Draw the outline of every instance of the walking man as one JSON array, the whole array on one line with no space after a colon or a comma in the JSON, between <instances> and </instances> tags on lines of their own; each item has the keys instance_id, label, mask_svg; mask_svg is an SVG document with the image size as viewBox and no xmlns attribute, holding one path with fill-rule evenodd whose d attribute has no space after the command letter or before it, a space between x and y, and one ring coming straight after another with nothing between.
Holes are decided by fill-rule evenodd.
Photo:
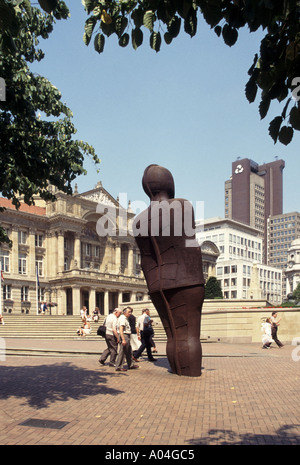
<instances>
[{"instance_id":1,"label":"walking man","mask_svg":"<svg viewBox=\"0 0 300 465\"><path fill-rule=\"evenodd\" d=\"M122 315L119 318L118 324L119 330L120 339L119 346L119 351L116 362L116 371L127 371L127 369L137 369L140 366L132 364L132 351L130 341L131 330L128 318L132 311L131 307L126 307L123 311ZM124 368L123 365L126 358L128 368Z\"/></svg>"},{"instance_id":2,"label":"walking man","mask_svg":"<svg viewBox=\"0 0 300 465\"><path fill-rule=\"evenodd\" d=\"M113 312L107 316L105 323L106 329L106 334L105 338L107 346L107 349L105 349L100 358L99 361L100 364L104 365L107 358L110 356L109 366L115 366L117 355L118 350L119 336L117 330L117 325L118 319L123 311L117 307Z\"/></svg>"},{"instance_id":3,"label":"walking man","mask_svg":"<svg viewBox=\"0 0 300 465\"><path fill-rule=\"evenodd\" d=\"M152 354L151 348L152 346L151 341L151 337L153 333L152 322L154 321L150 317L150 313L149 309L144 309L142 315L138 319L138 324L137 329L138 335L141 341L141 345L139 349L133 353L134 360L137 360L141 355L145 348L146 348L148 359L150 361L156 361Z\"/></svg>"},{"instance_id":4,"label":"walking man","mask_svg":"<svg viewBox=\"0 0 300 465\"><path fill-rule=\"evenodd\" d=\"M280 349L283 345L279 340L277 335L278 327L280 323L281 319L281 317L278 317L277 312L273 311L275 312L272 312L271 321L271 330L272 338Z\"/></svg>"}]
</instances>

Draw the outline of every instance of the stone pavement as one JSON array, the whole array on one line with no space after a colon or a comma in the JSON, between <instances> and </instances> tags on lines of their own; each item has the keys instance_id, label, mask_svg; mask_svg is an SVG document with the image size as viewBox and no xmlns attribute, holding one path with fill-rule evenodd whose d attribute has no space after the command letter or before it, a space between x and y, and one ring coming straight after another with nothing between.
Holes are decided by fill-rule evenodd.
<instances>
[{"instance_id":1,"label":"stone pavement","mask_svg":"<svg viewBox=\"0 0 300 465\"><path fill-rule=\"evenodd\" d=\"M145 445L153 447L164 446L196 449L198 445L295 445L300 443L300 347L287 344L281 349L275 347L265 351L256 344L203 343L203 372L200 378L179 377L170 373L164 350L164 344L159 345L159 354L155 363L148 362L146 357L139 362L140 369L120 372L98 363L99 354L105 346L104 342L76 338L70 341L10 339L6 338L5 349L0 354L0 445L101 445L107 450L121 451L123 446L138 447ZM11 349L28 349L24 353Z\"/></svg>"}]
</instances>

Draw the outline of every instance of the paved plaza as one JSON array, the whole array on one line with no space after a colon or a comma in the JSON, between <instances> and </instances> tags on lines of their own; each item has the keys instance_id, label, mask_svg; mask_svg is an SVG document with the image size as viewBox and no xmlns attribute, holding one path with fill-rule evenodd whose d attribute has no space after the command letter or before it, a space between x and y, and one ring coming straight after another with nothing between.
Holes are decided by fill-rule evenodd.
<instances>
[{"instance_id":1,"label":"paved plaza","mask_svg":"<svg viewBox=\"0 0 300 465\"><path fill-rule=\"evenodd\" d=\"M281 349L275 347L265 351L257 344L203 343L203 372L200 378L179 377L170 373L163 343L158 345L159 354L155 363L148 362L146 357L139 362L140 369L123 372L117 372L109 366L99 366L99 354L105 346L104 342L78 338L70 341L44 340L6 339L0 362L0 445L93 445L114 446L115 450L122 450L122 446L182 446L193 449L201 445L295 445L300 443L300 347L287 344ZM28 350L23 353L11 349L22 349Z\"/></svg>"}]
</instances>

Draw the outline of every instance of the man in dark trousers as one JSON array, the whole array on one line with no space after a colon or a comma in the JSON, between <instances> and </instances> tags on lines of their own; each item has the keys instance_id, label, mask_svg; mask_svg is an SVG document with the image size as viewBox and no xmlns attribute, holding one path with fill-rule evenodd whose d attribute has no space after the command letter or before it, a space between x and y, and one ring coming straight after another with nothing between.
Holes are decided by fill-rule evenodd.
<instances>
[{"instance_id":1,"label":"man in dark trousers","mask_svg":"<svg viewBox=\"0 0 300 465\"><path fill-rule=\"evenodd\" d=\"M272 312L271 321L271 332L272 338L280 349L283 345L279 340L277 334L279 323L280 325L281 318L278 318L277 312L273 311L275 312Z\"/></svg>"},{"instance_id":2,"label":"man in dark trousers","mask_svg":"<svg viewBox=\"0 0 300 465\"><path fill-rule=\"evenodd\" d=\"M138 337L141 341L141 345L139 349L133 352L133 357L136 362L146 348L147 352L148 360L153 362L157 360L152 356L151 346L152 348L151 341L151 337L153 333L152 322L154 321L150 317L150 313L149 309L144 309L142 315L138 319L137 331Z\"/></svg>"}]
</instances>

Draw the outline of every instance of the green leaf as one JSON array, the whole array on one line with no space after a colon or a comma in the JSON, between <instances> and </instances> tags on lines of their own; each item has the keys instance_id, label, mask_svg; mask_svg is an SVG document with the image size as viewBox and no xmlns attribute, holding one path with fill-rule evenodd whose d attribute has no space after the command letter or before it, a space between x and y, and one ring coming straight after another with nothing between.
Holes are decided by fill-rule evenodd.
<instances>
[{"instance_id":1,"label":"green leaf","mask_svg":"<svg viewBox=\"0 0 300 465\"><path fill-rule=\"evenodd\" d=\"M222 27L218 25L213 29L219 38L222 32Z\"/></svg>"},{"instance_id":2,"label":"green leaf","mask_svg":"<svg viewBox=\"0 0 300 465\"><path fill-rule=\"evenodd\" d=\"M184 31L192 37L196 34L197 30L197 20L196 11L193 9L195 8L190 8L189 12L187 16L184 21Z\"/></svg>"},{"instance_id":3,"label":"green leaf","mask_svg":"<svg viewBox=\"0 0 300 465\"><path fill-rule=\"evenodd\" d=\"M99 54L103 52L105 43L105 36L103 34L99 33L95 36L94 45L95 50L99 53Z\"/></svg>"},{"instance_id":4,"label":"green leaf","mask_svg":"<svg viewBox=\"0 0 300 465\"><path fill-rule=\"evenodd\" d=\"M289 98L286 103L283 110L281 115L284 120L286 118L286 114L288 106L291 101L291 98Z\"/></svg>"},{"instance_id":5,"label":"green leaf","mask_svg":"<svg viewBox=\"0 0 300 465\"><path fill-rule=\"evenodd\" d=\"M179 16L174 16L169 22L167 26L169 34L170 34L172 38L176 38L178 35L180 31L181 25L181 18L177 17Z\"/></svg>"},{"instance_id":6,"label":"green leaf","mask_svg":"<svg viewBox=\"0 0 300 465\"><path fill-rule=\"evenodd\" d=\"M143 20L143 25L151 31L153 31L153 28L155 19L155 15L153 11L152 10L148 10L144 15Z\"/></svg>"},{"instance_id":7,"label":"green leaf","mask_svg":"<svg viewBox=\"0 0 300 465\"><path fill-rule=\"evenodd\" d=\"M227 45L231 47L232 46L235 44L238 38L238 33L236 29L232 27L227 24L225 24L222 30L222 34L224 41Z\"/></svg>"},{"instance_id":8,"label":"green leaf","mask_svg":"<svg viewBox=\"0 0 300 465\"><path fill-rule=\"evenodd\" d=\"M127 17L121 16L117 17L117 18L115 22L115 29L118 36L120 38L123 34L128 24L128 20Z\"/></svg>"},{"instance_id":9,"label":"green leaf","mask_svg":"<svg viewBox=\"0 0 300 465\"><path fill-rule=\"evenodd\" d=\"M210 1L205 5L203 5L202 9L202 13L205 20L211 27L212 28L216 26L222 19L223 15L222 14L221 1L219 0L213 0L215 1Z\"/></svg>"},{"instance_id":10,"label":"green leaf","mask_svg":"<svg viewBox=\"0 0 300 465\"><path fill-rule=\"evenodd\" d=\"M292 127L283 126L280 131L278 137L279 141L285 145L288 145L291 141L292 140L294 131Z\"/></svg>"},{"instance_id":11,"label":"green leaf","mask_svg":"<svg viewBox=\"0 0 300 465\"><path fill-rule=\"evenodd\" d=\"M87 37L91 37L96 23L97 23L97 19L93 16L89 18L88 18L85 23L85 32L87 36Z\"/></svg>"},{"instance_id":12,"label":"green leaf","mask_svg":"<svg viewBox=\"0 0 300 465\"><path fill-rule=\"evenodd\" d=\"M101 28L104 34L108 37L115 32L115 27L113 23L114 22L108 23L104 23L102 20L101 23Z\"/></svg>"},{"instance_id":13,"label":"green leaf","mask_svg":"<svg viewBox=\"0 0 300 465\"><path fill-rule=\"evenodd\" d=\"M245 91L246 97L249 102L249 103L253 103L256 97L257 91L258 86L257 85L254 78L252 76L247 83L245 87Z\"/></svg>"},{"instance_id":14,"label":"green leaf","mask_svg":"<svg viewBox=\"0 0 300 465\"><path fill-rule=\"evenodd\" d=\"M39 4L40 4L41 8L49 14L55 9L58 3L58 0L38 0Z\"/></svg>"},{"instance_id":15,"label":"green leaf","mask_svg":"<svg viewBox=\"0 0 300 465\"><path fill-rule=\"evenodd\" d=\"M292 127L297 130L300 130L300 109L295 106L291 109L290 114L290 116L289 121Z\"/></svg>"},{"instance_id":16,"label":"green leaf","mask_svg":"<svg viewBox=\"0 0 300 465\"><path fill-rule=\"evenodd\" d=\"M135 50L143 43L143 33L141 29L137 28L133 29L132 30L132 45Z\"/></svg>"},{"instance_id":17,"label":"green leaf","mask_svg":"<svg viewBox=\"0 0 300 465\"><path fill-rule=\"evenodd\" d=\"M270 106L271 100L267 97L263 97L259 105L259 113L262 120L266 115L268 112Z\"/></svg>"},{"instance_id":18,"label":"green leaf","mask_svg":"<svg viewBox=\"0 0 300 465\"><path fill-rule=\"evenodd\" d=\"M83 35L83 42L86 43L84 44L88 46L90 42L91 38L91 36L90 36L85 33Z\"/></svg>"},{"instance_id":19,"label":"green leaf","mask_svg":"<svg viewBox=\"0 0 300 465\"><path fill-rule=\"evenodd\" d=\"M133 20L136 27L136 28L140 28L143 24L144 13L142 9L138 8L131 13L131 17Z\"/></svg>"},{"instance_id":20,"label":"green leaf","mask_svg":"<svg viewBox=\"0 0 300 465\"><path fill-rule=\"evenodd\" d=\"M84 7L88 14L93 10L95 2L94 0L83 0L82 2L84 6Z\"/></svg>"},{"instance_id":21,"label":"green leaf","mask_svg":"<svg viewBox=\"0 0 300 465\"><path fill-rule=\"evenodd\" d=\"M164 35L164 39L167 45L168 44L169 46L169 43L170 45L173 39L172 35L168 32L167 31Z\"/></svg>"},{"instance_id":22,"label":"green leaf","mask_svg":"<svg viewBox=\"0 0 300 465\"><path fill-rule=\"evenodd\" d=\"M160 32L156 32L154 30L151 34L150 39L150 44L151 48L157 52L160 50L161 42L161 36Z\"/></svg>"},{"instance_id":23,"label":"green leaf","mask_svg":"<svg viewBox=\"0 0 300 465\"><path fill-rule=\"evenodd\" d=\"M269 133L272 138L274 141L274 143L276 143L278 138L280 127L283 121L281 116L277 116L270 122L269 129Z\"/></svg>"},{"instance_id":24,"label":"green leaf","mask_svg":"<svg viewBox=\"0 0 300 465\"><path fill-rule=\"evenodd\" d=\"M129 41L130 38L128 33L126 33L122 35L119 40L119 45L122 47L126 47L128 45Z\"/></svg>"}]
</instances>

